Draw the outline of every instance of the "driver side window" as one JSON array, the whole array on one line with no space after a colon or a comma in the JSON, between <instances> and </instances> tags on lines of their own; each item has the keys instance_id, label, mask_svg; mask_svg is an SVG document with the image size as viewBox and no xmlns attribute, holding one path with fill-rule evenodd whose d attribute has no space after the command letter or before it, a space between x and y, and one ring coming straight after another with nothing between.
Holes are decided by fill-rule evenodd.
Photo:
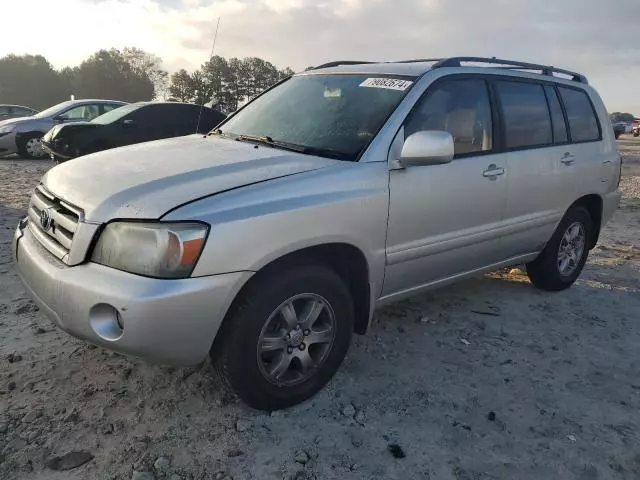
<instances>
[{"instance_id":1,"label":"driver side window","mask_svg":"<svg viewBox=\"0 0 640 480\"><path fill-rule=\"evenodd\" d=\"M481 79L463 79L459 80L445 80L430 88L413 110L405 127L405 136L420 131L428 131L432 130L447 131L454 137L455 155L471 154L491 150L493 133L490 102L486 82Z\"/></svg>"}]
</instances>

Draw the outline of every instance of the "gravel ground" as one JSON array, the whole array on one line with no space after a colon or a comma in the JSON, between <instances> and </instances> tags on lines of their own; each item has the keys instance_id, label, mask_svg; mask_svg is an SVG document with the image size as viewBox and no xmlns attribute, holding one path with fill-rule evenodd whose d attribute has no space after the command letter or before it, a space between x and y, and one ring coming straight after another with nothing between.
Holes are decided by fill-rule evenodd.
<instances>
[{"instance_id":1,"label":"gravel ground","mask_svg":"<svg viewBox=\"0 0 640 480\"><path fill-rule=\"evenodd\" d=\"M625 160L622 203L613 220L607 225L579 282L570 290L552 295L534 290L520 270L501 271L387 307L379 312L368 336L356 337L343 367L326 389L304 405L269 415L253 411L221 392L208 363L199 368L179 369L152 365L85 344L55 329L28 299L13 270L10 249L12 231L27 204L31 189L51 163L43 161L0 160L0 477L4 479L184 479L438 479L449 480L520 479L640 479L640 381L638 377L640 340L640 141L628 137L619 142Z\"/></svg>"}]
</instances>

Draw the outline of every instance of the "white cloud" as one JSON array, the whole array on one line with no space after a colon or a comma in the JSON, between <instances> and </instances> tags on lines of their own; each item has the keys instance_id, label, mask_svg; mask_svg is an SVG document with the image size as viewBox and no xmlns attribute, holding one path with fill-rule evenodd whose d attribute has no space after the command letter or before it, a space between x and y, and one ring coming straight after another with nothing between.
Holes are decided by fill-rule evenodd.
<instances>
[{"instance_id":1,"label":"white cloud","mask_svg":"<svg viewBox=\"0 0 640 480\"><path fill-rule=\"evenodd\" d=\"M496 56L548 63L584 72L600 90L610 109L633 109L640 116L640 100L632 99L637 87L632 80L640 75L640 46L637 40L637 0L617 0L613 3L600 0L402 0L65 0L59 3L48 0L20 0L3 5L3 19L30 18L28 33L20 22L4 22L0 53L42 53L58 67L77 63L98 49L134 45L160 55L170 69L184 68L193 69L205 61L209 53L217 17L222 17L216 52L224 56L260 56L282 67L289 66L298 69L334 59L397 59L455 55Z\"/></svg>"}]
</instances>

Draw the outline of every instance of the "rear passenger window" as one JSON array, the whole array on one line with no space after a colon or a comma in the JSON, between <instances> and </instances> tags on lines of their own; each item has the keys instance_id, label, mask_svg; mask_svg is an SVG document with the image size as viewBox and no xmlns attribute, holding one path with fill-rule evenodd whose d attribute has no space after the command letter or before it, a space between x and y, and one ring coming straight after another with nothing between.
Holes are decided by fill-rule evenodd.
<instances>
[{"instance_id":1,"label":"rear passenger window","mask_svg":"<svg viewBox=\"0 0 640 480\"><path fill-rule=\"evenodd\" d=\"M564 103L569 125L572 142L594 141L600 139L600 133L597 121L593 107L586 93L581 90L559 87L560 94Z\"/></svg>"},{"instance_id":2,"label":"rear passenger window","mask_svg":"<svg viewBox=\"0 0 640 480\"><path fill-rule=\"evenodd\" d=\"M505 131L505 148L517 148L543 146L552 144L552 126L546 99L542 85L530 83L505 81L498 81L497 85L498 95L502 108Z\"/></svg>"},{"instance_id":3,"label":"rear passenger window","mask_svg":"<svg viewBox=\"0 0 640 480\"><path fill-rule=\"evenodd\" d=\"M464 80L446 80L433 87L418 103L405 126L405 136L420 131L448 131L454 138L455 155L468 154L492 150L492 128L491 111L487 87L484 80L476 79L466 79Z\"/></svg>"},{"instance_id":4,"label":"rear passenger window","mask_svg":"<svg viewBox=\"0 0 640 480\"><path fill-rule=\"evenodd\" d=\"M559 100L556 91L552 86L544 86L551 114L554 143L559 144L566 143L568 140L565 120Z\"/></svg>"}]
</instances>

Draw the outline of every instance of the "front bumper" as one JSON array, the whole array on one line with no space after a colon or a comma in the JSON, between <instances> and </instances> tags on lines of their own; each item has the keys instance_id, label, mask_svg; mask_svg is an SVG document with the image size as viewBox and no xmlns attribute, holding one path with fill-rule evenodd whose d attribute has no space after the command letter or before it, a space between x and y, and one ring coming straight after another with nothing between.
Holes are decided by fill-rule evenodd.
<instances>
[{"instance_id":1,"label":"front bumper","mask_svg":"<svg viewBox=\"0 0 640 480\"><path fill-rule=\"evenodd\" d=\"M16 133L15 131L8 134L0 136L0 157L9 155L17 153Z\"/></svg>"},{"instance_id":2,"label":"front bumper","mask_svg":"<svg viewBox=\"0 0 640 480\"><path fill-rule=\"evenodd\" d=\"M62 160L66 161L71 159L76 157L67 152L63 153L59 147L52 142L46 141L43 139L41 143L44 151L52 157L52 159Z\"/></svg>"},{"instance_id":3,"label":"front bumper","mask_svg":"<svg viewBox=\"0 0 640 480\"><path fill-rule=\"evenodd\" d=\"M147 278L91 263L68 267L57 260L39 244L23 221L15 232L13 246L18 272L30 295L48 317L63 330L76 337L118 352L172 365L190 365L199 363L206 358L226 312L240 289L253 273L243 272L176 280L163 280Z\"/></svg>"}]
</instances>

